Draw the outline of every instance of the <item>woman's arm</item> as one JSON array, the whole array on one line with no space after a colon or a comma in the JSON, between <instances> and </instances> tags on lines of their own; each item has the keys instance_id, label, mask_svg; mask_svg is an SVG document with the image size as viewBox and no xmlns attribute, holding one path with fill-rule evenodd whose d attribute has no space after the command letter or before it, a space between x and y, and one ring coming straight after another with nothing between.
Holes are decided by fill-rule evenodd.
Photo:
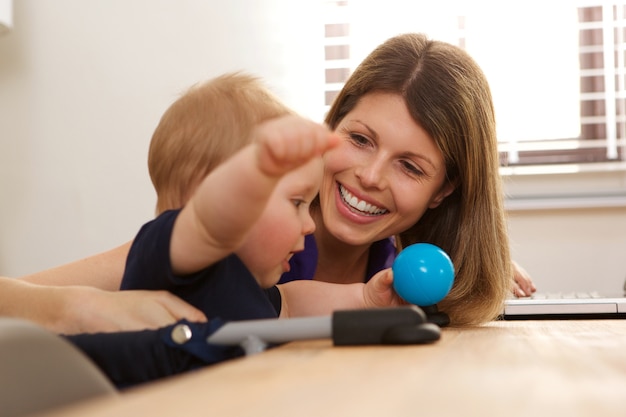
<instances>
[{"instance_id":1,"label":"woman's arm","mask_svg":"<svg viewBox=\"0 0 626 417\"><path fill-rule=\"evenodd\" d=\"M120 291L112 292L84 286L46 286L33 284L17 279L0 277L0 315L30 320L54 332L67 334L152 329L168 325L184 318L194 322L206 322L206 317L202 312L166 291Z\"/></svg>"},{"instance_id":2,"label":"woman's arm","mask_svg":"<svg viewBox=\"0 0 626 417\"><path fill-rule=\"evenodd\" d=\"M34 284L55 285L65 286L68 285L84 285L112 291L118 290L122 279L127 256L132 242L127 242L119 247L70 263L21 277L20 279Z\"/></svg>"}]
</instances>

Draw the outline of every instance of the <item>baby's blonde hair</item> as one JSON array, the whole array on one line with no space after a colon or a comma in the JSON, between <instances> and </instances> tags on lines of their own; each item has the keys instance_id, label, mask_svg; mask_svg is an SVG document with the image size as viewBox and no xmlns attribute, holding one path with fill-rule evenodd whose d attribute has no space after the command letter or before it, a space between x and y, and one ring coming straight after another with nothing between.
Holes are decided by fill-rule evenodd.
<instances>
[{"instance_id":1,"label":"baby's blonde hair","mask_svg":"<svg viewBox=\"0 0 626 417\"><path fill-rule=\"evenodd\" d=\"M203 178L221 163L250 142L253 127L266 120L291 113L290 109L286 106L255 77L241 73L228 73L192 87L169 107L163 115L152 137L148 157L148 166L151 179L157 193L156 214L161 213L166 210L180 208L187 202Z\"/></svg>"}]
</instances>

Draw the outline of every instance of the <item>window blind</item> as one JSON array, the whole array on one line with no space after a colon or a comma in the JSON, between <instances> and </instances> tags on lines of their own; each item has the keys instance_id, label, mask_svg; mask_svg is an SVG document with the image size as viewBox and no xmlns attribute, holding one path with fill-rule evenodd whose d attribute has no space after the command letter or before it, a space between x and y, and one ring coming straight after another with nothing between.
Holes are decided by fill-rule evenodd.
<instances>
[{"instance_id":1,"label":"window blind","mask_svg":"<svg viewBox=\"0 0 626 417\"><path fill-rule=\"evenodd\" d=\"M578 68L573 68L580 80L578 95L580 114L580 127L578 136L513 140L503 137L499 138L500 159L502 166L542 166L564 164L584 164L626 161L626 114L625 49L624 40L626 36L626 2L580 1L570 5L576 8L578 18L576 31L578 48ZM324 105L327 110L340 89L358 63L351 54L359 40L351 36L351 27L360 16L350 8L355 1L346 0L342 1L325 1L325 86ZM453 15L456 26L449 29L451 35L445 40L472 51L466 46L475 41L471 32L465 32L465 24L472 19L466 16L472 5L471 1L462 3L467 9L448 8L445 12ZM536 1L531 12L540 17L546 6ZM371 23L371 30L377 30L385 20L382 16L379 21ZM521 113L519 117L519 123L533 123ZM510 16L498 15L497 10L494 19L510 19ZM412 31L424 32L421 25L416 24ZM554 32L559 31L559 21L554 21ZM553 65L549 62L537 62L537 65ZM534 22L525 22L531 29ZM502 64L502 71L506 71L507 66ZM385 7L385 1L379 7ZM506 20L500 24L507 25Z\"/></svg>"}]
</instances>

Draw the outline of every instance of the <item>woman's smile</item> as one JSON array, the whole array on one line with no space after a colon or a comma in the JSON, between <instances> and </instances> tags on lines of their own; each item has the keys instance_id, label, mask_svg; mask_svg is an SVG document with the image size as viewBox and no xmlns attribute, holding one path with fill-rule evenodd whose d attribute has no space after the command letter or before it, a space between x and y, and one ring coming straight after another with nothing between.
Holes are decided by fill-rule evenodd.
<instances>
[{"instance_id":1,"label":"woman's smile","mask_svg":"<svg viewBox=\"0 0 626 417\"><path fill-rule=\"evenodd\" d=\"M338 184L339 194L340 192L341 199L345 204L349 206L351 210L357 213L368 216L377 216L385 214L389 211L385 209L361 199L354 195L349 191L342 184Z\"/></svg>"}]
</instances>

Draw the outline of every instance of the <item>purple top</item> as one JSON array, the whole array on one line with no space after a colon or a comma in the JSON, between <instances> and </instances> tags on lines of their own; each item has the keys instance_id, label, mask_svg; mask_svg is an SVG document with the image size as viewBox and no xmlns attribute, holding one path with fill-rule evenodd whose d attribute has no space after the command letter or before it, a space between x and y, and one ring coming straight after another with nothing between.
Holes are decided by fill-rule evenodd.
<instances>
[{"instance_id":1,"label":"purple top","mask_svg":"<svg viewBox=\"0 0 626 417\"><path fill-rule=\"evenodd\" d=\"M296 254L290 260L291 270L282 275L279 283L283 283L300 279L305 279L312 280L315 273L318 259L318 251L315 239L313 234L305 236L305 250ZM375 274L383 269L391 267L396 256L396 249L392 238L387 238L373 243L371 247L364 282L367 282Z\"/></svg>"}]
</instances>

